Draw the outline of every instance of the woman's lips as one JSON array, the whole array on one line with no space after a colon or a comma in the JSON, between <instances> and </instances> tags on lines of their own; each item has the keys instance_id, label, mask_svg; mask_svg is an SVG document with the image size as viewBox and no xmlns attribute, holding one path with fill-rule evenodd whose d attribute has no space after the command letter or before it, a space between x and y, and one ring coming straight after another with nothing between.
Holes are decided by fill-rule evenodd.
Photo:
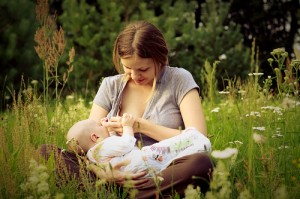
<instances>
[{"instance_id":1,"label":"woman's lips","mask_svg":"<svg viewBox=\"0 0 300 199\"><path fill-rule=\"evenodd\" d=\"M136 80L136 83L140 83L139 84L143 83L145 79L139 79L141 80Z\"/></svg>"}]
</instances>

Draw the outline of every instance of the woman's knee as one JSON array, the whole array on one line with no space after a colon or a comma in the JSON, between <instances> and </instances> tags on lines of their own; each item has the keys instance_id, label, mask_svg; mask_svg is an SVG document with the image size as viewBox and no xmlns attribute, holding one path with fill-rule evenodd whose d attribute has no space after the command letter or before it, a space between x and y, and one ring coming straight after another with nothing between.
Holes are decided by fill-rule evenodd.
<instances>
[{"instance_id":1,"label":"woman's knee","mask_svg":"<svg viewBox=\"0 0 300 199\"><path fill-rule=\"evenodd\" d=\"M190 173L190 176L196 177L206 178L204 179L209 180L210 177L213 170L213 162L209 155L206 153L197 153L186 157L185 164L186 169L184 169Z\"/></svg>"}]
</instances>

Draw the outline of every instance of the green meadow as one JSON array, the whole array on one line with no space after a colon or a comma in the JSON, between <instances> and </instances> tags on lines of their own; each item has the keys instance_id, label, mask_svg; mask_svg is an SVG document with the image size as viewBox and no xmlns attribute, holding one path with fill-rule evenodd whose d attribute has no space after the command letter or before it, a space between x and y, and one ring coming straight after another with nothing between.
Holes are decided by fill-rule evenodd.
<instances>
[{"instance_id":1,"label":"green meadow","mask_svg":"<svg viewBox=\"0 0 300 199\"><path fill-rule=\"evenodd\" d=\"M286 52L281 49L275 49L270 55L269 64L277 63L278 67L273 70L278 72L272 77L264 78L262 73L251 73L246 81L230 80L229 86L223 91L217 91L214 86L214 68L216 63L212 66L206 62L206 72L202 77L207 80L207 86L204 90L203 104L208 128L208 135L211 140L213 148L211 155L216 164L211 183L211 189L204 197L200 192L199 187L188 186L185 198L300 198L300 192L300 122L299 78L298 73L300 64L298 60L292 60L287 66L280 62L286 58ZM88 117L92 102L81 96L75 94L46 101L45 92L41 93L36 89L39 82L34 81L27 85L22 82L22 89L17 93L12 92L13 100L1 114L0 141L0 186L1 198L119 198L134 197L135 192L128 189L129 185L121 191L117 186L111 183L108 186L105 180L100 180L95 184L88 181L88 176L78 187L78 182L74 179L69 179L67 174L56 178L57 173L64 173L64 168L55 168L53 157L46 161L40 158L37 152L38 147L42 144L53 144L66 149L65 139L66 131L77 121ZM274 79L277 87L273 90ZM180 198L175 193L173 198ZM81 166L85 167L83 161ZM157 187L159 192L159 181Z\"/></svg>"},{"instance_id":2,"label":"green meadow","mask_svg":"<svg viewBox=\"0 0 300 199\"><path fill-rule=\"evenodd\" d=\"M247 78L222 79L227 87L220 91L217 87L216 73L219 60L213 63L205 62L201 76L202 84L201 89L202 101L207 123L208 133L213 149L210 155L215 164L209 191L206 195L202 195L199 187L187 186L184 198L229 199L283 199L287 198L294 199L300 198L300 121L299 75L300 67L299 52L295 52L297 59L289 61L287 51L279 48L270 52L269 64L273 71L271 75L261 73L253 52L251 63L249 63L250 72ZM43 144L52 144L64 149L67 149L65 136L71 126L79 120L86 119L89 115L93 100L86 94L93 95L92 91L87 90L66 95L63 91L67 85L69 76L72 75L75 51L72 47L69 53L66 72L61 75L60 65L66 45L63 29L56 30L55 19L44 15L42 8L37 18L43 22L36 32L35 38L36 44L35 49L43 64L43 79L29 82L22 80L18 91L8 89L0 104L6 107L0 112L0 198L112 198L135 198L136 190L132 189L129 184L122 188L111 182L107 183L104 179L100 179L93 183L86 174L82 173L82 179L80 183L68 174L65 167L56 167L53 155L46 161L38 154L38 148ZM79 157L81 169L88 168L84 157ZM157 183L157 196L160 196L160 179L157 175L155 179ZM175 192L172 198L177 199L179 196Z\"/></svg>"}]
</instances>

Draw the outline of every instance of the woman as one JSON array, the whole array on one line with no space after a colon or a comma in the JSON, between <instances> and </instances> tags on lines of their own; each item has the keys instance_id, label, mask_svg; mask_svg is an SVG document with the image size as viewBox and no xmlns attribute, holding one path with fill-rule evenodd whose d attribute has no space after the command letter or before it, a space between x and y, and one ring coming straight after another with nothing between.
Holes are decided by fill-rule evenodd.
<instances>
[{"instance_id":1,"label":"woman","mask_svg":"<svg viewBox=\"0 0 300 199\"><path fill-rule=\"evenodd\" d=\"M145 146L174 136L179 134L181 129L192 126L205 135L207 134L205 119L201 104L198 87L190 73L184 69L178 68L173 68L168 66L168 49L164 38L161 32L153 25L147 22L143 21L130 24L118 35L114 45L113 61L116 68L121 74L112 77L108 77L104 79L95 98L89 118L99 122L101 118L109 117L110 121L103 125L122 135L121 117L123 113L128 113L132 114L137 118L134 127L135 137ZM185 189L188 184L194 184L201 187L201 191L205 192L208 188L209 176L212 169L212 165L210 160L206 154L197 154L181 158L176 161L161 174L164 179L161 185L160 189L163 195L171 195L172 189L182 195ZM155 196L156 185L150 180L146 182L138 179L145 173L139 173L130 175L132 183L136 185L139 191L138 197L151 197ZM118 180L119 185L125 183L125 178L121 175ZM101 178L101 172L95 168L96 175Z\"/></svg>"},{"instance_id":2,"label":"woman","mask_svg":"<svg viewBox=\"0 0 300 199\"><path fill-rule=\"evenodd\" d=\"M192 76L189 72L181 68L175 68L168 66L168 49L164 38L161 32L153 24L143 21L129 24L118 36L114 44L113 59L115 67L119 72L119 75L104 78L95 98L90 114L89 118L99 122L102 118L107 117L111 119L103 125L111 130L117 132L120 136L122 132L121 117L123 113L128 113L133 115L136 119L134 126L135 137L141 145L146 146L174 136L180 134L180 130L189 127L194 127L203 134L207 134L206 124L199 94L199 89ZM158 189L155 182L151 179L141 178L146 175L146 171L133 174L123 173L119 169L123 164L117 165L113 168L115 172L108 172L94 165L91 165L92 170L97 177L101 179L105 179L114 181L121 186L127 183L131 183L134 188L138 189L137 198L153 198L159 194L164 197L174 195L176 191L180 196L184 196L184 191L189 184L200 187L202 192L206 192L209 186L209 182L211 174L213 168L212 163L208 155L204 153L190 155L177 159L168 167L162 172L161 177L164 179L159 187L160 193L156 193Z\"/></svg>"}]
</instances>

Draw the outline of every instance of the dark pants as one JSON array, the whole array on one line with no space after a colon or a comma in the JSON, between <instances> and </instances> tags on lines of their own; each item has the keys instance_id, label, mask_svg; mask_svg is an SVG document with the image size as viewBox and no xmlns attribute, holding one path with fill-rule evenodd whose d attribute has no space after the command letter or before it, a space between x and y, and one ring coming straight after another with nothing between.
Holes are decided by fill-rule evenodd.
<instances>
[{"instance_id":1,"label":"dark pants","mask_svg":"<svg viewBox=\"0 0 300 199\"><path fill-rule=\"evenodd\" d=\"M184 196L184 192L188 185L191 184L195 186L193 187L199 186L203 194L208 190L210 180L212 175L213 167L213 163L209 156L205 153L199 153L191 155L176 159L170 166L163 170L160 176L164 179L161 183L159 187L159 193L157 193L158 188L157 187L153 180L150 180L145 184L141 187L138 188L137 198L155 198L159 195L167 198L170 196L174 196L175 192L179 194L180 196ZM71 176L81 180L83 172L86 179L87 175L91 181L95 181L96 177L94 173L85 170L79 165L80 158L73 153L72 152L64 151L57 147L52 145L42 145L39 149L39 153L47 160L54 150L54 159L56 163L57 171L59 175L67 178L64 173L68 173L72 175ZM59 174L59 167L64 168L68 172L63 172L63 174Z\"/></svg>"}]
</instances>

